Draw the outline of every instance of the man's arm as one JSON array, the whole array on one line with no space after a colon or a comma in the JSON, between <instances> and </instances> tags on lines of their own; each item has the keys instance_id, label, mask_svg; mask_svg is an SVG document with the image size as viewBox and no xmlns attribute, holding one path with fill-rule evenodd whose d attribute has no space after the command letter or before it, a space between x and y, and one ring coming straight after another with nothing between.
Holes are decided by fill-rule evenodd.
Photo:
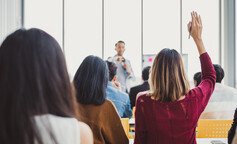
<instances>
[{"instance_id":1,"label":"man's arm","mask_svg":"<svg viewBox=\"0 0 237 144\"><path fill-rule=\"evenodd\" d=\"M130 71L130 75L129 72L127 78L130 79L135 80L135 78L133 70L131 66L131 64L129 60L126 60L126 64Z\"/></svg>"}]
</instances>

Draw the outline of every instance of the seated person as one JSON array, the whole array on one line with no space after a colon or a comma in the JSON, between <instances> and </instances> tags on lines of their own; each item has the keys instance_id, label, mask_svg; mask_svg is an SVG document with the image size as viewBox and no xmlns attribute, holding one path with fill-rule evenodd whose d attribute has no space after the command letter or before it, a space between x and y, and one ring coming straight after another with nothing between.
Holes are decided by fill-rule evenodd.
<instances>
[{"instance_id":1,"label":"seated person","mask_svg":"<svg viewBox=\"0 0 237 144\"><path fill-rule=\"evenodd\" d=\"M78 105L78 119L84 122L89 125L92 130L94 138L94 144L127 144L129 143L128 139L124 130L119 116L112 102L106 99L106 89L109 78L109 72L106 64L101 58L94 56L89 56L85 58L75 74L73 82L75 86Z\"/></svg>"},{"instance_id":2,"label":"seated person","mask_svg":"<svg viewBox=\"0 0 237 144\"><path fill-rule=\"evenodd\" d=\"M233 140L233 143L231 144L236 144L237 142L237 134L235 134L235 136ZM229 142L228 144L230 144Z\"/></svg>"},{"instance_id":3,"label":"seated person","mask_svg":"<svg viewBox=\"0 0 237 144\"><path fill-rule=\"evenodd\" d=\"M232 144L231 143L236 132L237 120L237 107L235 111L235 112L232 126L229 131L228 136L228 144Z\"/></svg>"},{"instance_id":4,"label":"seated person","mask_svg":"<svg viewBox=\"0 0 237 144\"><path fill-rule=\"evenodd\" d=\"M166 48L161 50L155 57L151 70L151 74L149 79L150 91L145 94L138 96L136 103L135 118L135 135L134 144L196 144L196 134L195 134L197 122L207 103L214 89L216 79L214 67L210 58L204 47L201 36L202 30L202 24L200 16L196 13L192 12L192 21L188 25L188 29L196 44L200 57L202 72L202 81L200 85L194 89L190 89L189 83L185 73L181 56L176 50ZM192 23L192 29L190 28Z\"/></svg>"},{"instance_id":5,"label":"seated person","mask_svg":"<svg viewBox=\"0 0 237 144\"><path fill-rule=\"evenodd\" d=\"M194 80L194 86L197 87L201 82L201 72L196 72L198 73L195 73L193 78Z\"/></svg>"},{"instance_id":6,"label":"seated person","mask_svg":"<svg viewBox=\"0 0 237 144\"><path fill-rule=\"evenodd\" d=\"M106 61L109 71L109 80L108 85L106 90L107 98L108 100L112 101L112 102L115 106L117 110L120 117L125 118L131 118L133 113L130 105L130 100L128 94L125 93L120 90L119 89L120 84L117 82L116 81L117 77L116 74L117 68L116 64L112 62Z\"/></svg>"},{"instance_id":7,"label":"seated person","mask_svg":"<svg viewBox=\"0 0 237 144\"><path fill-rule=\"evenodd\" d=\"M212 95L206 108L201 116L202 119L232 119L236 108L237 100L237 90L231 87L225 85L221 83L224 77L224 71L220 65L215 64L212 66L214 66L216 73L216 80L215 89Z\"/></svg>"},{"instance_id":8,"label":"seated person","mask_svg":"<svg viewBox=\"0 0 237 144\"><path fill-rule=\"evenodd\" d=\"M131 108L133 108L135 106L136 98L137 94L140 92L146 91L150 89L149 82L148 84L149 74L150 66L148 66L144 68L142 72L142 78L144 82L143 83L143 84L136 86L131 88L130 91L129 97L130 97Z\"/></svg>"},{"instance_id":9,"label":"seated person","mask_svg":"<svg viewBox=\"0 0 237 144\"><path fill-rule=\"evenodd\" d=\"M0 47L0 65L1 69L0 76L0 89L1 93L0 100L0 116L0 143L3 144L82 144L93 144L93 137L90 128L85 124L76 120L76 111L75 94L69 78L63 53L61 48L56 40L44 31L35 28L30 30L20 29L11 34L5 39Z\"/></svg>"}]
</instances>

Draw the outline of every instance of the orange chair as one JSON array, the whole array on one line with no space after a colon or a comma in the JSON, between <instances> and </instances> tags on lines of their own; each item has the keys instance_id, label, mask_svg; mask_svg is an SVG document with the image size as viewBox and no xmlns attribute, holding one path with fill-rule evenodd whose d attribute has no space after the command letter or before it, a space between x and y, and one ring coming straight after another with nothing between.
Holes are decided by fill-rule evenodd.
<instances>
[{"instance_id":1,"label":"orange chair","mask_svg":"<svg viewBox=\"0 0 237 144\"><path fill-rule=\"evenodd\" d=\"M132 118L135 118L135 107L132 108L133 113Z\"/></svg>"},{"instance_id":2,"label":"orange chair","mask_svg":"<svg viewBox=\"0 0 237 144\"><path fill-rule=\"evenodd\" d=\"M129 118L121 118L121 121L125 132L128 138L131 139L135 137L129 135Z\"/></svg>"},{"instance_id":3,"label":"orange chair","mask_svg":"<svg viewBox=\"0 0 237 144\"><path fill-rule=\"evenodd\" d=\"M121 118L121 121L125 132L128 138L129 136L129 118Z\"/></svg>"},{"instance_id":4,"label":"orange chair","mask_svg":"<svg viewBox=\"0 0 237 144\"><path fill-rule=\"evenodd\" d=\"M196 138L227 138L229 129L230 129L231 125L233 121L234 120L208 120L202 119L198 121L197 132Z\"/></svg>"}]
</instances>

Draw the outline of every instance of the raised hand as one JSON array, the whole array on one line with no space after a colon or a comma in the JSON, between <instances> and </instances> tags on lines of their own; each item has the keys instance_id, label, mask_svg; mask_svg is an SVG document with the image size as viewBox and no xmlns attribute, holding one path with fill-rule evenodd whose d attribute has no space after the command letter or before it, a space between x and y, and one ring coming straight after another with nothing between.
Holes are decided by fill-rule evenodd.
<instances>
[{"instance_id":1,"label":"raised hand","mask_svg":"<svg viewBox=\"0 0 237 144\"><path fill-rule=\"evenodd\" d=\"M189 32L196 44L200 55L206 52L202 39L202 30L203 26L202 25L202 21L200 15L197 14L197 12L193 12L191 13L192 21L191 20L188 24L188 30Z\"/></svg>"},{"instance_id":2,"label":"raised hand","mask_svg":"<svg viewBox=\"0 0 237 144\"><path fill-rule=\"evenodd\" d=\"M193 12L191 13L192 21L191 20L188 24L188 30L190 34L193 38L195 40L201 39L202 29L202 21L200 15L197 14L197 12Z\"/></svg>"}]
</instances>

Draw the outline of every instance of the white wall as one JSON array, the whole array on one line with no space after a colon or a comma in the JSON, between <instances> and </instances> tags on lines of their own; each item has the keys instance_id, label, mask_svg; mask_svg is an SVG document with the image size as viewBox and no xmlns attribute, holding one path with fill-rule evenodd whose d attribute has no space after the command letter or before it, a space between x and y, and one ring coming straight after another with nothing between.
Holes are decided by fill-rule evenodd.
<instances>
[{"instance_id":1,"label":"white wall","mask_svg":"<svg viewBox=\"0 0 237 144\"><path fill-rule=\"evenodd\" d=\"M65 26L62 25L63 19L62 8L63 10L62 0L43 0L35 2L37 0L25 0L25 22L27 27L37 26L44 29L51 34L61 43L64 36L64 50L70 76L73 77L80 64L85 57L89 55L95 55L105 59L116 54L114 44L119 40L124 40L126 44L126 48L125 57L131 60L132 65L134 72L137 77L141 77L142 62L142 54L157 54L162 48L171 48L188 55L188 66L187 75L192 82L193 74L201 70L197 50L192 38L188 40L187 24L190 19L190 12L194 10L201 14L203 22L203 37L205 46L213 61L213 63L222 64L225 57L221 53L221 37L220 0L168 0L164 1L150 0L88 0L84 1L74 0L65 0L64 22ZM62 33L63 26L65 31L64 35Z\"/></svg>"},{"instance_id":2,"label":"white wall","mask_svg":"<svg viewBox=\"0 0 237 144\"><path fill-rule=\"evenodd\" d=\"M21 14L21 0L0 0L0 45L4 39L5 39L7 35L13 32L17 29L21 27L21 23L22 19Z\"/></svg>"},{"instance_id":3,"label":"white wall","mask_svg":"<svg viewBox=\"0 0 237 144\"><path fill-rule=\"evenodd\" d=\"M41 29L45 31L54 37L58 42L62 47L62 31L63 27L62 26L63 22L62 17L63 14L62 9L62 0L24 0L24 27L28 29L31 28L37 28Z\"/></svg>"}]
</instances>

